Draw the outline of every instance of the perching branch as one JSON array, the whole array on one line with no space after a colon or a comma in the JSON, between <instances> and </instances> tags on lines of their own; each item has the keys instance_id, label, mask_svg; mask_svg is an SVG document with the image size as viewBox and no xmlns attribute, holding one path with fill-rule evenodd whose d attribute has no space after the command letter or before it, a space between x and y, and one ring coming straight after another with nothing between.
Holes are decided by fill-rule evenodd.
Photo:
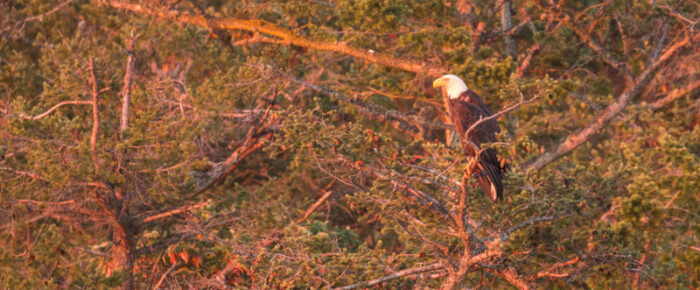
<instances>
[{"instance_id":1,"label":"perching branch","mask_svg":"<svg viewBox=\"0 0 700 290\"><path fill-rule=\"evenodd\" d=\"M412 72L436 76L447 70L443 67L407 59L397 58L390 55L367 49L360 49L349 46L345 43L341 42L316 41L302 37L291 31L264 20L254 19L248 20L233 18L208 18L203 15L197 15L170 10L149 8L142 5L113 1L108 1L107 5L119 9L147 15L180 23L186 23L210 29L240 30L267 35L274 38L267 38L273 43L287 45L291 45L323 51L330 51L352 56L373 63Z\"/></svg>"}]
</instances>

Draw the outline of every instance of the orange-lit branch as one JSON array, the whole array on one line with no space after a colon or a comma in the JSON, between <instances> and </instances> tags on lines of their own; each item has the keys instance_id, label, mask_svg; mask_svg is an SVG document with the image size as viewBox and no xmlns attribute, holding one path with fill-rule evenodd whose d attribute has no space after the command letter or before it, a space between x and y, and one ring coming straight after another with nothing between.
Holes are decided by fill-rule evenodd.
<instances>
[{"instance_id":1,"label":"orange-lit branch","mask_svg":"<svg viewBox=\"0 0 700 290\"><path fill-rule=\"evenodd\" d=\"M422 62L400 58L366 49L354 48L342 42L317 41L298 36L292 31L263 20L254 19L248 20L233 18L208 18L203 15L197 15L170 10L149 8L142 5L115 1L109 1L108 5L115 8L165 19L181 23L185 23L212 29L242 30L267 35L279 39L268 39L260 42L270 42L281 44L292 45L322 51L330 51L352 56L369 62L412 72L436 76L446 71L444 67L432 65Z\"/></svg>"}]
</instances>

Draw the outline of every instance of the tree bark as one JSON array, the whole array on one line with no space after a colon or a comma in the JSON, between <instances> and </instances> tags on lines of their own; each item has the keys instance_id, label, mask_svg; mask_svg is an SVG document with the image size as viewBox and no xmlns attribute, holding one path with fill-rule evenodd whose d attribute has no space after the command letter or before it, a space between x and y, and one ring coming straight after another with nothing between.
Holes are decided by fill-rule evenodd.
<instances>
[{"instance_id":1,"label":"tree bark","mask_svg":"<svg viewBox=\"0 0 700 290\"><path fill-rule=\"evenodd\" d=\"M512 36L508 32L512 26L512 20L510 7L511 1L504 1L502 6L501 13L501 19L502 31L504 39L506 55L511 57L513 61L517 60L517 46L515 41Z\"/></svg>"}]
</instances>

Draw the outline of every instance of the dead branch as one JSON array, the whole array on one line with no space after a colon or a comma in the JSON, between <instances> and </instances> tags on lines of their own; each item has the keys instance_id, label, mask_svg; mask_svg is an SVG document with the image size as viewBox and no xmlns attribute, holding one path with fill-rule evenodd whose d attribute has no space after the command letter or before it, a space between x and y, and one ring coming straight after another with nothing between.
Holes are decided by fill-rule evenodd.
<instances>
[{"instance_id":1,"label":"dead branch","mask_svg":"<svg viewBox=\"0 0 700 290\"><path fill-rule=\"evenodd\" d=\"M179 214L195 209L201 208L206 206L210 204L208 200L200 203L189 205L184 206L169 210L166 210L160 213L141 218L137 218L139 224L144 224L153 221L166 218L175 215Z\"/></svg>"},{"instance_id":2,"label":"dead branch","mask_svg":"<svg viewBox=\"0 0 700 290\"><path fill-rule=\"evenodd\" d=\"M515 72L515 76L518 78L521 78L530 66L532 59L537 52L541 49L541 47L540 43L534 43L530 48L527 55Z\"/></svg>"},{"instance_id":3,"label":"dead branch","mask_svg":"<svg viewBox=\"0 0 700 290\"><path fill-rule=\"evenodd\" d=\"M163 274L159 280L155 285L153 288L155 290L159 288L160 286L164 281L167 276L178 264L177 261L176 263L172 263L174 264Z\"/></svg>"},{"instance_id":4,"label":"dead branch","mask_svg":"<svg viewBox=\"0 0 700 290\"><path fill-rule=\"evenodd\" d=\"M202 15L197 15L170 10L149 8L142 5L113 1L108 1L107 5L119 9L147 15L180 23L185 23L211 29L241 30L268 35L279 39L272 39L276 44L293 45L323 51L329 51L349 55L373 63L417 73L424 73L432 76L436 76L447 70L443 67L437 66L418 61L394 57L390 55L369 50L355 48L341 42L334 42L316 41L299 36L293 32L269 22L257 19L248 20L233 18L208 18Z\"/></svg>"},{"instance_id":5,"label":"dead branch","mask_svg":"<svg viewBox=\"0 0 700 290\"><path fill-rule=\"evenodd\" d=\"M681 88L675 89L667 94L664 98L659 99L650 105L652 109L657 110L662 108L671 103L677 99L688 94L697 89L700 88L700 80L696 80L687 86Z\"/></svg>"},{"instance_id":6,"label":"dead branch","mask_svg":"<svg viewBox=\"0 0 700 290\"><path fill-rule=\"evenodd\" d=\"M99 166L96 150L96 146L99 130L99 123L98 100L99 93L98 91L96 75L94 65L94 57L91 56L89 59L89 66L91 78L92 97L93 115L93 124L90 145L91 143L91 149L93 162L96 170L100 167Z\"/></svg>"},{"instance_id":7,"label":"dead branch","mask_svg":"<svg viewBox=\"0 0 700 290\"><path fill-rule=\"evenodd\" d=\"M21 113L16 114L16 116L24 119L33 120L37 120L47 116L48 115L59 108L66 105L92 105L94 101L84 100L73 100L69 101L64 101L59 103L55 105L45 112L38 115L33 116L29 116L25 114Z\"/></svg>"},{"instance_id":8,"label":"dead branch","mask_svg":"<svg viewBox=\"0 0 700 290\"><path fill-rule=\"evenodd\" d=\"M624 110L631 100L639 94L642 90L651 80L662 65L667 63L670 59L691 43L696 43L700 38L700 33L696 33L693 37L686 37L670 46L663 55L662 55L641 73L633 82L633 86L627 89L619 96L615 102L610 105L589 125L579 132L570 135L553 150L551 150L526 162L523 167L526 170L531 169L538 170L553 161L577 148L581 145L587 142L594 136L598 134L607 123Z\"/></svg>"},{"instance_id":9,"label":"dead branch","mask_svg":"<svg viewBox=\"0 0 700 290\"><path fill-rule=\"evenodd\" d=\"M521 290L525 290L529 289L529 287L528 283L521 278L519 276L515 270L508 266L505 270L495 271L495 274L500 277L504 279ZM491 270L486 270L489 271Z\"/></svg>"},{"instance_id":10,"label":"dead branch","mask_svg":"<svg viewBox=\"0 0 700 290\"><path fill-rule=\"evenodd\" d=\"M128 120L132 82L132 77L134 65L134 61L135 55L134 46L135 38L133 28L131 32L131 37L127 45L128 46L127 55L128 55L126 65L125 73L123 81L123 85L122 94L123 98L122 103L122 109L121 120L119 129L119 133L120 139L123 139L123 132L127 129L129 121Z\"/></svg>"},{"instance_id":11,"label":"dead branch","mask_svg":"<svg viewBox=\"0 0 700 290\"><path fill-rule=\"evenodd\" d=\"M28 171L17 170L12 168L6 167L0 167L0 170L9 171L19 175L25 176L42 181L49 183L50 183L50 180L36 173Z\"/></svg>"},{"instance_id":12,"label":"dead branch","mask_svg":"<svg viewBox=\"0 0 700 290\"><path fill-rule=\"evenodd\" d=\"M269 117L270 108L269 106L263 116L261 116L259 123L250 127L242 144L235 150L231 153L227 159L221 162L213 164L212 169L196 177L194 189L191 194L185 198L189 199L205 191L225 178L244 158L262 147L264 143L262 140L271 136L272 133L269 128L274 119Z\"/></svg>"},{"instance_id":13,"label":"dead branch","mask_svg":"<svg viewBox=\"0 0 700 290\"><path fill-rule=\"evenodd\" d=\"M38 15L32 16L27 18L23 21L24 23L36 20L42 21L44 17L55 13L69 5L74 0L68 0L59 4L49 11Z\"/></svg>"},{"instance_id":14,"label":"dead branch","mask_svg":"<svg viewBox=\"0 0 700 290\"><path fill-rule=\"evenodd\" d=\"M320 198L313 204L307 210L302 217L301 217L295 222L300 223L302 222L310 216L313 211L317 208L332 195L332 191L329 190L324 193L324 195Z\"/></svg>"},{"instance_id":15,"label":"dead branch","mask_svg":"<svg viewBox=\"0 0 700 290\"><path fill-rule=\"evenodd\" d=\"M415 274L432 271L443 269L445 267L439 263L434 263L429 265L420 267L416 267L400 271L390 275L384 277L371 280L342 287L335 288L333 289L340 290L346 290L358 288L363 287L370 287L376 285L395 279Z\"/></svg>"}]
</instances>

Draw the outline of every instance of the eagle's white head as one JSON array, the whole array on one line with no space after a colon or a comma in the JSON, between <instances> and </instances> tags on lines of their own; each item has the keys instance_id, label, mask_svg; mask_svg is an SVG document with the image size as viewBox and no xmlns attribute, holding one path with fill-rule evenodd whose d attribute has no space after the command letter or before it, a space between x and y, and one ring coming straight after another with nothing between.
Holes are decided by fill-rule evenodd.
<instances>
[{"instance_id":1,"label":"eagle's white head","mask_svg":"<svg viewBox=\"0 0 700 290\"><path fill-rule=\"evenodd\" d=\"M466 92L468 88L462 79L461 79L455 75L451 74L447 74L437 79L433 82L433 88L444 87L448 97L452 99L454 98L458 98L461 93Z\"/></svg>"}]
</instances>

